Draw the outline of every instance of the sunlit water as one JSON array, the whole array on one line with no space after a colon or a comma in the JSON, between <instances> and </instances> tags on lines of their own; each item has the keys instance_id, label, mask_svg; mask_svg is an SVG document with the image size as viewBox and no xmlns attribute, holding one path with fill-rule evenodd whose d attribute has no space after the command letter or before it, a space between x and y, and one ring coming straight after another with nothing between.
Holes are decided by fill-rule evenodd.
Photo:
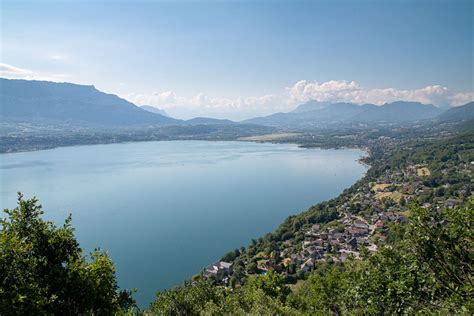
<instances>
[{"instance_id":1,"label":"sunlit water","mask_svg":"<svg viewBox=\"0 0 474 316\"><path fill-rule=\"evenodd\" d=\"M16 191L22 191L26 197L37 196L45 211L45 217L59 224L72 212L77 239L87 252L99 247L108 251L116 265L119 284L122 288L138 288L137 301L144 308L152 301L157 290L169 288L179 284L228 251L247 244L252 239L274 230L288 215L301 212L311 205L336 196L362 176L366 168L356 161L364 154L358 150L334 150L304 149L288 144L262 144L241 142L169 141L69 147L40 151L0 155L0 208L13 208L16 203Z\"/></svg>"}]
</instances>

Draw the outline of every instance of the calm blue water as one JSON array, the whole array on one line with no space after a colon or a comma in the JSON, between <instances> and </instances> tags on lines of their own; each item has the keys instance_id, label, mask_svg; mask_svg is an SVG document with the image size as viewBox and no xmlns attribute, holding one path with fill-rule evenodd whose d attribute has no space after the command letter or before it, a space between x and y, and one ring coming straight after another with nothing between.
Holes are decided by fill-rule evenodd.
<instances>
[{"instance_id":1,"label":"calm blue water","mask_svg":"<svg viewBox=\"0 0 474 316\"><path fill-rule=\"evenodd\" d=\"M156 291L179 284L228 251L246 244L252 239L274 230L288 215L301 212L311 205L338 195L344 188L348 187L363 175L366 168L356 161L363 153L357 150L336 150L302 149L290 144L264 144L236 142L173 141L169 142L148 142L59 148L51 150L0 155L0 208L13 208L16 203L16 191L22 191L27 198L35 195L39 198L48 219L61 223L69 213L73 213L73 225L81 245L87 252L99 247L108 251L116 265L119 283L122 288L138 288L137 299L143 308L153 300Z\"/></svg>"}]
</instances>

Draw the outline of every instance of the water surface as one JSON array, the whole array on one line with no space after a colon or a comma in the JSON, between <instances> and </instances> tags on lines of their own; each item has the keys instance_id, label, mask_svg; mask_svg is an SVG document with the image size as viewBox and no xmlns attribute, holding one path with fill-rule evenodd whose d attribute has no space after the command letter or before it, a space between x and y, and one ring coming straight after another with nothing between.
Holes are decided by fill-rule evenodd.
<instances>
[{"instance_id":1,"label":"water surface","mask_svg":"<svg viewBox=\"0 0 474 316\"><path fill-rule=\"evenodd\" d=\"M0 208L15 207L17 191L22 191L26 197L37 196L44 208L46 217L60 224L72 212L77 239L87 252L99 246L108 251L116 265L119 284L122 288L138 288L137 299L142 308L152 301L156 290L168 288L179 284L228 251L246 244L251 240L274 230L288 215L301 212L313 204L336 196L363 175L365 167L357 162L363 152L351 149L337 150L303 149L291 144L263 144L242 142L169 141L67 147L41 151L0 155Z\"/></svg>"}]
</instances>

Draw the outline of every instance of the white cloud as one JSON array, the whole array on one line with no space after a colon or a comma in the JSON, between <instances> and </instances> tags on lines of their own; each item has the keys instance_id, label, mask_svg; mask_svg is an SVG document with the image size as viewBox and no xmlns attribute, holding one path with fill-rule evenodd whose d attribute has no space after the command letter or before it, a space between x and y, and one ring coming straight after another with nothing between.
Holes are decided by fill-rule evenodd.
<instances>
[{"instance_id":1,"label":"white cloud","mask_svg":"<svg viewBox=\"0 0 474 316\"><path fill-rule=\"evenodd\" d=\"M447 87L436 85L428 86L419 89L407 90L391 88L365 88L353 81L347 81L343 80L339 81L333 80L321 83L302 80L287 88L291 103L299 103L311 100L335 102L351 102L361 104L365 103L382 104L401 100L408 101L415 101L427 104L428 103L439 105L447 105L451 103L452 94Z\"/></svg>"},{"instance_id":2,"label":"white cloud","mask_svg":"<svg viewBox=\"0 0 474 316\"><path fill-rule=\"evenodd\" d=\"M122 96L129 100L140 105L150 105L165 109L171 113L187 113L197 113L201 115L211 114L217 117L231 116L236 113L244 117L268 114L281 111L290 111L300 104L312 100L331 102L350 102L359 104L368 103L380 105L400 100L420 102L426 104L432 104L440 106L449 105L455 106L464 104L474 99L474 92L466 92L454 93L446 87L439 85L431 85L417 89L375 88L367 88L354 81L338 80L332 80L320 83L301 80L278 94L234 98L216 97L210 97L201 93L191 97L179 96L172 91L158 92L147 94L132 94Z\"/></svg>"},{"instance_id":3,"label":"white cloud","mask_svg":"<svg viewBox=\"0 0 474 316\"><path fill-rule=\"evenodd\" d=\"M24 76L28 76L33 75L32 71L20 68L10 65L4 63L0 63L0 74L2 77L15 76L19 76L17 77Z\"/></svg>"},{"instance_id":4,"label":"white cloud","mask_svg":"<svg viewBox=\"0 0 474 316\"><path fill-rule=\"evenodd\" d=\"M451 105L454 106L458 106L474 101L474 92L461 92L463 93L458 93L454 94L451 98Z\"/></svg>"},{"instance_id":5,"label":"white cloud","mask_svg":"<svg viewBox=\"0 0 474 316\"><path fill-rule=\"evenodd\" d=\"M171 91L157 92L149 94L140 94L132 93L121 96L137 105L150 105L165 110L172 115L182 118L189 118L195 116L208 116L224 118L229 117L236 119L248 118L259 115L270 114L277 111L288 110L288 108L281 96L275 95L269 95L233 98L219 97L210 97L202 93L189 97L179 96L175 93Z\"/></svg>"},{"instance_id":6,"label":"white cloud","mask_svg":"<svg viewBox=\"0 0 474 316\"><path fill-rule=\"evenodd\" d=\"M446 87L439 85L431 85L416 89L376 88L367 88L354 81L338 80L330 80L322 83L302 80L284 89L278 94L270 94L264 95L232 98L222 97L212 97L202 93L192 96L179 95L172 91L153 92L148 94L130 93L121 96L138 105L149 105L164 109L172 115L182 118L188 118L196 116L205 116L225 118L242 119L279 112L290 111L300 104L312 100L332 102L350 102L359 104L370 103L379 105L400 100L411 101L416 101L427 104L459 106L474 100L474 91L452 92ZM15 79L58 81L68 81L68 76L61 74L45 74L3 63L0 63L0 77ZM50 56L59 60L64 57L58 56Z\"/></svg>"},{"instance_id":7,"label":"white cloud","mask_svg":"<svg viewBox=\"0 0 474 316\"><path fill-rule=\"evenodd\" d=\"M171 108L179 106L191 106L217 108L223 107L238 108L253 106L264 106L275 103L275 102L280 100L280 97L273 95L266 95L257 97L233 98L216 97L212 98L202 93L189 97L177 96L173 91L166 91L164 92L154 92L150 94L141 94L131 93L123 96L131 101L141 105L149 105L160 106L164 108Z\"/></svg>"},{"instance_id":8,"label":"white cloud","mask_svg":"<svg viewBox=\"0 0 474 316\"><path fill-rule=\"evenodd\" d=\"M17 67L4 63L0 63L0 77L11 79L41 80L60 82L66 81L69 76L64 74L41 74L28 69L21 68Z\"/></svg>"}]
</instances>

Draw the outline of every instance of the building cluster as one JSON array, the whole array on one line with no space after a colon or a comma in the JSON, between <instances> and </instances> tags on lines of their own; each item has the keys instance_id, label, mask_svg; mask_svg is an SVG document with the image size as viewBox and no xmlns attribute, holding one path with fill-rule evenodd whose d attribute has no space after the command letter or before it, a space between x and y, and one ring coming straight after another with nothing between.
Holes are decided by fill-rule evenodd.
<instances>
[{"instance_id":1,"label":"building cluster","mask_svg":"<svg viewBox=\"0 0 474 316\"><path fill-rule=\"evenodd\" d=\"M232 274L233 270L233 263L221 261L209 265L209 266L203 269L202 276L208 279L211 278L218 282L222 283L227 284L230 275Z\"/></svg>"},{"instance_id":2,"label":"building cluster","mask_svg":"<svg viewBox=\"0 0 474 316\"><path fill-rule=\"evenodd\" d=\"M325 224L315 224L309 227L305 226L300 232L303 238L293 238L280 243L277 250L262 256L262 252L258 254L258 273L265 273L270 270L291 274L311 271L318 263L328 261L344 262L350 258L360 258L362 251L375 252L386 239L391 225L401 223L410 215L407 206L411 202L415 200L426 208L439 207L454 207L464 202L455 196L470 195L469 186L457 188L455 192L448 194L442 194L442 190L449 190L451 185L447 182L434 186L429 183L432 172L427 164L408 164L404 169L390 169L372 181L363 183L349 193L342 194L336 208L340 218ZM232 274L232 266L228 263L219 262L206 268L203 273L204 277L211 275L224 284ZM442 172L471 175L474 165L465 163Z\"/></svg>"}]
</instances>

